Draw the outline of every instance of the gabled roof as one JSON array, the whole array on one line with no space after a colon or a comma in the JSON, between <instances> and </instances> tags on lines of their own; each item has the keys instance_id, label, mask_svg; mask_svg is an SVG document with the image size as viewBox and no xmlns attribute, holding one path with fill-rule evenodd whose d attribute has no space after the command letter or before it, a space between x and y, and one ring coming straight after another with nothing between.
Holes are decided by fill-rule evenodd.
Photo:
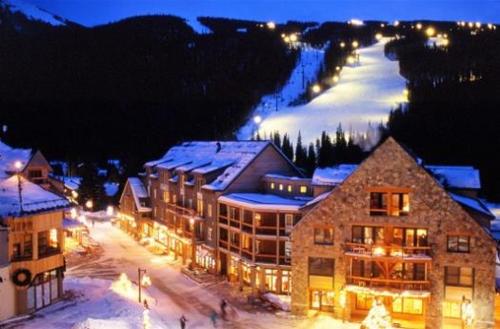
<instances>
[{"instance_id":1,"label":"gabled roof","mask_svg":"<svg viewBox=\"0 0 500 329\"><path fill-rule=\"evenodd\" d=\"M473 210L493 219L495 219L495 217L484 203L479 199L465 196L450 192L449 194L452 198L452 199L458 203L462 206L469 209Z\"/></svg>"},{"instance_id":2,"label":"gabled roof","mask_svg":"<svg viewBox=\"0 0 500 329\"><path fill-rule=\"evenodd\" d=\"M143 206L140 199L148 198L147 190L145 188L142 182L139 178L135 177L129 177L126 183L130 186L136 207L139 212L146 212L151 211L151 208Z\"/></svg>"},{"instance_id":3,"label":"gabled roof","mask_svg":"<svg viewBox=\"0 0 500 329\"><path fill-rule=\"evenodd\" d=\"M220 191L226 189L232 181L237 178L249 164L268 146L274 147L300 175L300 172L286 156L269 141L223 141L219 142L213 141L193 141L191 142L185 142L169 149L167 153L160 159L146 163L145 166L150 167L156 167L171 170L175 169L193 173L204 174L220 170L224 171L217 178L203 186L204 189Z\"/></svg>"},{"instance_id":4,"label":"gabled roof","mask_svg":"<svg viewBox=\"0 0 500 329\"><path fill-rule=\"evenodd\" d=\"M60 196L48 191L37 185L21 177L22 213L21 212L20 200L19 195L18 180L17 176L10 176L12 177L0 180L0 217L12 216L17 217L26 214L30 214L47 211L66 208L70 206L70 204L68 200Z\"/></svg>"},{"instance_id":5,"label":"gabled roof","mask_svg":"<svg viewBox=\"0 0 500 329\"><path fill-rule=\"evenodd\" d=\"M479 170L471 166L450 166L428 165L423 165L423 166L445 189L480 189L481 187L479 175ZM341 183L357 169L358 165L348 164L340 164L335 166L322 168L317 168L314 172L312 180L312 185L327 186L335 186ZM422 166L422 162L421 160L416 163Z\"/></svg>"},{"instance_id":6,"label":"gabled roof","mask_svg":"<svg viewBox=\"0 0 500 329\"><path fill-rule=\"evenodd\" d=\"M0 141L0 178L5 178L16 172L17 170L14 165L16 161L20 161L23 166L20 170L22 171L29 162L33 154L32 149L27 149L13 148L6 144Z\"/></svg>"},{"instance_id":7,"label":"gabled roof","mask_svg":"<svg viewBox=\"0 0 500 329\"><path fill-rule=\"evenodd\" d=\"M250 193L232 193L230 194L219 197L218 201L227 202L233 204L250 207L254 209L268 210L279 211L277 210L286 211L297 211L308 203L313 198L287 198L272 194Z\"/></svg>"}]
</instances>

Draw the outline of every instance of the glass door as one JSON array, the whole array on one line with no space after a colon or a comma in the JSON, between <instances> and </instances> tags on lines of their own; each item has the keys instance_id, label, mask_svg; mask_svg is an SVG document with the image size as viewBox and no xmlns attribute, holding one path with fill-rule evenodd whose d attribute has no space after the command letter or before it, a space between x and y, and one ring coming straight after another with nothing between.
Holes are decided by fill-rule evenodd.
<instances>
[{"instance_id":1,"label":"glass door","mask_svg":"<svg viewBox=\"0 0 500 329\"><path fill-rule=\"evenodd\" d=\"M316 290L312 290L311 293L311 309L320 310L322 311L333 312L334 306L334 291L326 290L327 291Z\"/></svg>"}]
</instances>

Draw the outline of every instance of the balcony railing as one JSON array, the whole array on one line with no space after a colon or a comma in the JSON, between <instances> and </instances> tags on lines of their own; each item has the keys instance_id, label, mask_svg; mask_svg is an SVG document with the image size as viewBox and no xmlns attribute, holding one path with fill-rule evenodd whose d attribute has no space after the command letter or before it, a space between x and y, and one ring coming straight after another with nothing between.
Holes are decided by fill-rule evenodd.
<instances>
[{"instance_id":1,"label":"balcony railing","mask_svg":"<svg viewBox=\"0 0 500 329\"><path fill-rule=\"evenodd\" d=\"M368 257L384 257L407 258L413 258L425 260L430 260L431 256L431 248L428 246L411 247L407 246L402 246L393 244L391 245L376 245L348 242L346 241L344 251L345 249L346 254L354 254L355 256Z\"/></svg>"},{"instance_id":2,"label":"balcony railing","mask_svg":"<svg viewBox=\"0 0 500 329\"><path fill-rule=\"evenodd\" d=\"M347 283L356 285L364 287L379 288L390 288L404 290L417 290L421 291L428 290L430 286L430 281L426 280L412 280L376 278L371 278L356 276L347 276Z\"/></svg>"},{"instance_id":3,"label":"balcony railing","mask_svg":"<svg viewBox=\"0 0 500 329\"><path fill-rule=\"evenodd\" d=\"M196 211L193 209L189 209L175 204L167 203L167 210L175 215L180 216L193 217L196 215Z\"/></svg>"}]
</instances>

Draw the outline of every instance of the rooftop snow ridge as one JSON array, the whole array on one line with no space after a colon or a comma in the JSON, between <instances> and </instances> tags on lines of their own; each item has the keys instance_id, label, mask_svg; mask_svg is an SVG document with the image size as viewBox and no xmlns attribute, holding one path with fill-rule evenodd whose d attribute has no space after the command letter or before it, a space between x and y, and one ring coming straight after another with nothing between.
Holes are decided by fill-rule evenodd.
<instances>
[{"instance_id":1,"label":"rooftop snow ridge","mask_svg":"<svg viewBox=\"0 0 500 329\"><path fill-rule=\"evenodd\" d=\"M458 189L480 189L481 187L479 175L479 170L471 166L451 166L429 165L422 166L429 171L445 188ZM322 168L317 168L314 172L312 180L312 185L321 185L334 186L341 183L351 174L357 169L358 165L350 164L340 164L335 166Z\"/></svg>"},{"instance_id":2,"label":"rooftop snow ridge","mask_svg":"<svg viewBox=\"0 0 500 329\"><path fill-rule=\"evenodd\" d=\"M46 190L39 186L30 182L22 177L20 177L22 189L22 207L23 213L34 213L56 209L68 208L70 204L69 201L62 197ZM0 217L11 216L17 216L22 215L19 195L18 180L17 176L10 176L12 177L0 180Z\"/></svg>"}]
</instances>

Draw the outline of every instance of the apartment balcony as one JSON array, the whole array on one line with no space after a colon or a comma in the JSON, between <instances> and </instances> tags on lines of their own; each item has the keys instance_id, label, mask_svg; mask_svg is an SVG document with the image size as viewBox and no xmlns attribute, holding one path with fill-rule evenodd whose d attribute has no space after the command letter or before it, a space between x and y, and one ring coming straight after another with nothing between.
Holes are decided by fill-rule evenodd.
<instances>
[{"instance_id":1,"label":"apartment balcony","mask_svg":"<svg viewBox=\"0 0 500 329\"><path fill-rule=\"evenodd\" d=\"M346 278L347 284L355 285L361 287L371 288L375 288L394 289L403 291L403 290L426 291L430 290L430 281L426 280L412 280L402 279L376 278L356 276L347 276Z\"/></svg>"},{"instance_id":2,"label":"apartment balcony","mask_svg":"<svg viewBox=\"0 0 500 329\"><path fill-rule=\"evenodd\" d=\"M173 214L173 215L187 217L187 218L191 218L196 216L196 211L193 209L189 209L175 204L167 203L166 205L167 211Z\"/></svg>"},{"instance_id":3,"label":"apartment balcony","mask_svg":"<svg viewBox=\"0 0 500 329\"><path fill-rule=\"evenodd\" d=\"M11 263L12 271L19 269L26 269L30 270L33 275L55 269L64 266L64 258L63 253L59 252L57 253L45 254L40 256L39 259L33 260L32 259L26 260L16 260Z\"/></svg>"},{"instance_id":4,"label":"apartment balcony","mask_svg":"<svg viewBox=\"0 0 500 329\"><path fill-rule=\"evenodd\" d=\"M412 247L396 245L377 245L347 242L344 245L344 255L350 257L362 258L367 259L403 261L420 262L428 262L432 260L431 253L431 247L427 246Z\"/></svg>"}]
</instances>

